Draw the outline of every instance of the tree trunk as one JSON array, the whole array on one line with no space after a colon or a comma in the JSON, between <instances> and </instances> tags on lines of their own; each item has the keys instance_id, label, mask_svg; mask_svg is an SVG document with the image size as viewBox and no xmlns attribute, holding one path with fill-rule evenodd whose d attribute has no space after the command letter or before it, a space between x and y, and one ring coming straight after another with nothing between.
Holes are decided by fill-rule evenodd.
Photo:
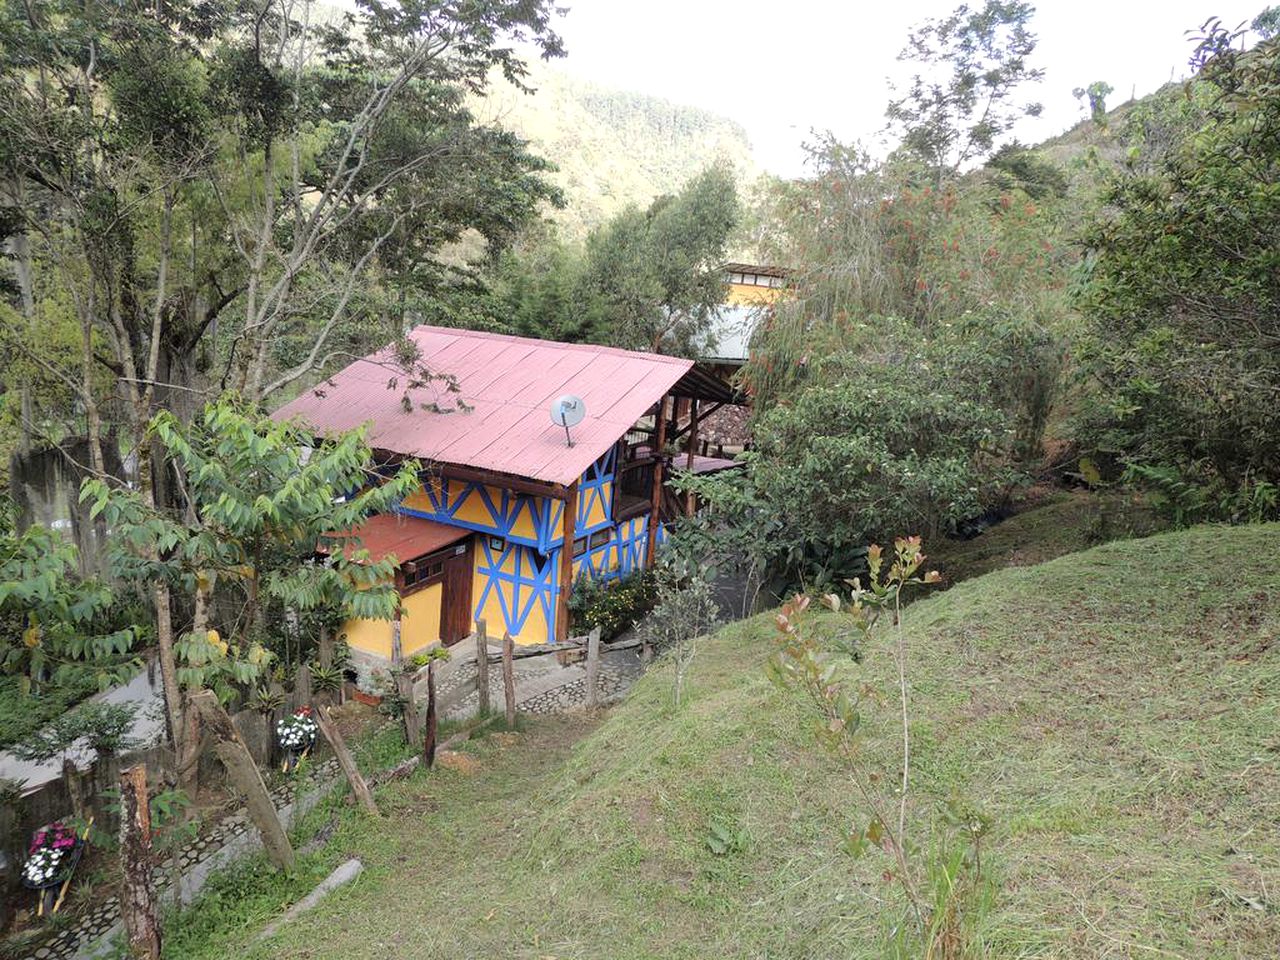
<instances>
[{"instance_id":1,"label":"tree trunk","mask_svg":"<svg viewBox=\"0 0 1280 960\"><path fill-rule=\"evenodd\" d=\"M591 631L588 637L586 667L586 705L590 710L598 706L598 681L600 650L600 640L601 632L600 627L596 626Z\"/></svg>"},{"instance_id":2,"label":"tree trunk","mask_svg":"<svg viewBox=\"0 0 1280 960\"><path fill-rule=\"evenodd\" d=\"M327 671L333 668L334 656L334 643L331 630L327 624L321 625L318 644L318 660L321 667Z\"/></svg>"},{"instance_id":3,"label":"tree trunk","mask_svg":"<svg viewBox=\"0 0 1280 960\"><path fill-rule=\"evenodd\" d=\"M296 866L294 852L257 766L226 712L218 702L212 691L202 690L190 697L189 709L199 711L207 728L216 739L215 750L235 785L247 798L246 805L250 817L259 830L270 859L280 869L292 872Z\"/></svg>"},{"instance_id":4,"label":"tree trunk","mask_svg":"<svg viewBox=\"0 0 1280 960\"><path fill-rule=\"evenodd\" d=\"M423 750L423 762L427 768L431 768L434 764L437 736L437 713L435 687L435 669L437 661L431 660L427 667L427 700L424 743Z\"/></svg>"},{"instance_id":5,"label":"tree trunk","mask_svg":"<svg viewBox=\"0 0 1280 960\"><path fill-rule=\"evenodd\" d=\"M149 804L145 765L139 764L123 772L120 777L121 810L120 839L120 860L123 877L120 893L120 909L125 925L130 956L139 960L159 960L161 952L161 939L152 884L152 867Z\"/></svg>"}]
</instances>

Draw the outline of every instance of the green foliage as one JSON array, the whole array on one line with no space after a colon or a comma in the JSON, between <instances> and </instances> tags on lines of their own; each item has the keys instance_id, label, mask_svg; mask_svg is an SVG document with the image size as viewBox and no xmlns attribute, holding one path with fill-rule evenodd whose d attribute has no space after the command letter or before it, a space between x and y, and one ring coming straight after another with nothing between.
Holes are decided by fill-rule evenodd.
<instances>
[{"instance_id":1,"label":"green foliage","mask_svg":"<svg viewBox=\"0 0 1280 960\"><path fill-rule=\"evenodd\" d=\"M823 643L806 619L809 598L801 596L783 606L776 618L778 651L769 662L769 674L777 683L799 687L819 712L814 733L852 779L859 809L855 819L867 825L856 825L845 835L844 851L858 859L880 849L892 863L884 878L899 885L906 903L906 918L888 918L890 955L906 958L922 956L962 957L979 955L979 922L990 906L993 885L983 871L979 845L991 825L982 813L964 808L953 798L941 818L945 829L932 852L908 835L908 824L920 829L911 801L911 731L905 634L902 627L902 594L907 587L937 582L940 578L935 571L921 572L925 561L919 536L895 540L893 559L887 564L878 544L867 548L867 580L853 579L851 603L845 604L837 594L828 594L823 601L834 610L845 612L860 638L851 647L858 660L878 619L887 614L895 631L894 653L900 713L901 774L892 788L885 788L890 779L875 767L871 739L863 722L879 705L873 689L844 674L842 662Z\"/></svg>"},{"instance_id":2,"label":"green foliage","mask_svg":"<svg viewBox=\"0 0 1280 960\"><path fill-rule=\"evenodd\" d=\"M1234 523L1254 523L1268 521L1280 516L1280 486L1270 480L1253 476L1245 477L1239 484L1229 485L1207 464L1190 464L1182 468L1155 464L1130 463L1123 476L1126 482L1138 484L1151 490L1153 506L1178 528L1208 521L1226 521Z\"/></svg>"},{"instance_id":3,"label":"green foliage","mask_svg":"<svg viewBox=\"0 0 1280 960\"><path fill-rule=\"evenodd\" d=\"M273 639L260 631L265 609L323 612L330 617L391 618L399 601L392 577L397 561L393 556L372 563L351 532L369 515L386 511L419 484L416 463L407 461L386 478L370 474L371 452L359 431L319 441L299 425L277 422L230 396L207 405L193 424L185 426L169 413L158 414L152 425L155 439L184 477L190 509L182 519L148 507L138 492L113 488L98 480L86 482L82 495L114 529L111 557L116 575L144 583L160 577L190 595L210 599L217 584L229 602L220 607L224 618L210 630L186 635L175 645L182 659L181 677L188 686L213 686L226 696L236 687L256 684L274 652L297 664L305 660L304 652L291 648L263 649ZM317 550L327 551L327 559L315 560Z\"/></svg>"},{"instance_id":4,"label":"green foliage","mask_svg":"<svg viewBox=\"0 0 1280 960\"><path fill-rule=\"evenodd\" d=\"M54 758L64 753L79 741L101 756L117 756L138 745L138 741L129 735L134 723L137 711L137 704L92 701L58 717L47 727L33 734L14 747L14 752L23 759L42 761Z\"/></svg>"},{"instance_id":5,"label":"green foliage","mask_svg":"<svg viewBox=\"0 0 1280 960\"><path fill-rule=\"evenodd\" d=\"M1001 147L984 165L992 172L995 185L1004 193L1018 189L1034 200L1048 200L1065 197L1068 189L1068 180L1062 170L1038 152L1014 141Z\"/></svg>"},{"instance_id":6,"label":"green foliage","mask_svg":"<svg viewBox=\"0 0 1280 960\"><path fill-rule=\"evenodd\" d=\"M719 609L709 583L702 576L676 577L666 570L664 575L659 575L653 608L637 623L636 637L656 651L675 649L711 632L720 625Z\"/></svg>"},{"instance_id":7,"label":"green foliage","mask_svg":"<svg viewBox=\"0 0 1280 960\"><path fill-rule=\"evenodd\" d=\"M925 70L914 77L904 95L890 103L885 115L902 136L901 153L921 161L938 183L960 171L967 162L990 153L999 138L1024 116L1038 116L1041 105L1016 100L1023 86L1042 80L1044 70L1028 65L1038 40L1028 27L1035 8L1020 0L987 0L979 10L962 3L949 16L929 21L914 31L899 58L920 64Z\"/></svg>"},{"instance_id":8,"label":"green foliage","mask_svg":"<svg viewBox=\"0 0 1280 960\"><path fill-rule=\"evenodd\" d=\"M79 578L76 572L76 548L59 535L38 524L17 532L7 503L0 513L0 638L3 671L24 676L24 690L50 679L56 687L81 688L86 675L102 689L134 673L139 663L132 655L138 632L130 627L109 629L115 613L112 592L102 581Z\"/></svg>"},{"instance_id":9,"label":"green foliage","mask_svg":"<svg viewBox=\"0 0 1280 960\"><path fill-rule=\"evenodd\" d=\"M579 580L570 596L570 612L574 630L584 632L600 627L602 640L612 640L630 628L653 606L657 599L657 581L653 570L639 570L617 581Z\"/></svg>"},{"instance_id":10,"label":"green foliage","mask_svg":"<svg viewBox=\"0 0 1280 960\"><path fill-rule=\"evenodd\" d=\"M601 299L600 316L594 320L595 339L631 349L688 354L701 348L710 323L711 311L723 301L724 281L719 268L726 258L727 242L740 216L734 179L727 169L712 167L693 179L673 196L659 197L645 212L627 211L588 238L583 286Z\"/></svg>"},{"instance_id":11,"label":"green foliage","mask_svg":"<svg viewBox=\"0 0 1280 960\"><path fill-rule=\"evenodd\" d=\"M1114 90L1112 86L1104 81L1094 81L1086 87L1078 87L1073 90L1073 96L1078 100L1087 102L1092 121L1099 126L1105 126L1107 114L1106 99Z\"/></svg>"},{"instance_id":12,"label":"green foliage","mask_svg":"<svg viewBox=\"0 0 1280 960\"><path fill-rule=\"evenodd\" d=\"M1229 504L1233 492L1280 483L1280 427L1273 400L1280 387L1280 259L1274 239L1280 229L1280 175L1273 160L1280 148L1280 43L1271 39L1242 54L1226 31L1211 23L1197 50L1198 83L1208 90L1207 117L1199 132L1162 156L1151 171L1123 171L1109 187L1106 210L1091 223L1085 237L1091 252L1078 300L1092 323L1081 353L1093 387L1077 428L1088 453L1177 474L1181 482L1206 483L1205 501ZM1188 503L1183 514L1206 516L1201 506Z\"/></svg>"},{"instance_id":13,"label":"green foliage","mask_svg":"<svg viewBox=\"0 0 1280 960\"><path fill-rule=\"evenodd\" d=\"M897 356L895 361L873 365L854 352L828 358L812 380L782 404L757 416L755 424L756 449L749 456L749 469L759 497L769 504L783 530L774 539L794 580L821 584L857 566L864 545L896 528L915 523L933 534L953 531L958 524L1001 500L1016 477L1010 472L1008 453L1013 437L1006 416L978 391L954 392L927 385L936 375L929 362L940 355Z\"/></svg>"},{"instance_id":14,"label":"green foliage","mask_svg":"<svg viewBox=\"0 0 1280 960\"><path fill-rule=\"evenodd\" d=\"M1251 25L1252 30L1259 34L1264 40L1268 40L1280 33L1280 6L1272 5L1264 9L1252 20Z\"/></svg>"}]
</instances>

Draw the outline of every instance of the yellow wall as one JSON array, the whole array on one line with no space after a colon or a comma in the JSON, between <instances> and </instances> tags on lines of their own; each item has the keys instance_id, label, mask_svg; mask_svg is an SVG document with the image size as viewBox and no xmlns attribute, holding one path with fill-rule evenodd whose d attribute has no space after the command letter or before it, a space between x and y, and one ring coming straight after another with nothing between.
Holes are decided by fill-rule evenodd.
<instances>
[{"instance_id":1,"label":"yellow wall","mask_svg":"<svg viewBox=\"0 0 1280 960\"><path fill-rule=\"evenodd\" d=\"M441 606L443 595L443 583L434 583L403 598L401 635L402 655L411 656L440 640Z\"/></svg>"},{"instance_id":2,"label":"yellow wall","mask_svg":"<svg viewBox=\"0 0 1280 960\"><path fill-rule=\"evenodd\" d=\"M787 292L785 288L779 287L767 287L743 284L729 284L726 299L727 304L737 306L747 306L770 305L774 304Z\"/></svg>"},{"instance_id":3,"label":"yellow wall","mask_svg":"<svg viewBox=\"0 0 1280 960\"><path fill-rule=\"evenodd\" d=\"M476 558L473 576L473 603L480 604L483 597L483 606L475 613L476 619L485 619L487 635L499 637L508 627L499 593L505 598L508 609L513 609L515 602L515 585L505 582L495 582L486 597L485 591L489 584L490 577L488 557L493 557L502 573L515 576L518 552L524 554L523 563L529 564L533 550L510 542L499 558L482 543L477 543ZM550 642L554 633L554 603L548 613L540 600L534 600L528 616L517 632L512 633L512 639L519 644L542 644ZM519 595L520 607L528 604L535 587L521 584Z\"/></svg>"},{"instance_id":4,"label":"yellow wall","mask_svg":"<svg viewBox=\"0 0 1280 960\"><path fill-rule=\"evenodd\" d=\"M403 656L411 656L439 640L443 584L435 583L403 598L401 624L401 651ZM353 617L343 625L342 632L346 634L348 643L352 648L390 660L392 656L393 621Z\"/></svg>"},{"instance_id":5,"label":"yellow wall","mask_svg":"<svg viewBox=\"0 0 1280 960\"><path fill-rule=\"evenodd\" d=\"M389 660L392 654L392 621L360 618L355 618L347 621L342 627L342 631L346 636L348 644L352 648L382 657Z\"/></svg>"}]
</instances>

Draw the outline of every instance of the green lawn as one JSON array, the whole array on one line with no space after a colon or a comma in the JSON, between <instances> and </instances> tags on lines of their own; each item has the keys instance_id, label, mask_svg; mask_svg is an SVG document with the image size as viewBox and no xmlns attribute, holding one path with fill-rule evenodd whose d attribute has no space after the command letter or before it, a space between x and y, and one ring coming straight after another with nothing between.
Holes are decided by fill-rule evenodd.
<instances>
[{"instance_id":1,"label":"green lawn","mask_svg":"<svg viewBox=\"0 0 1280 960\"><path fill-rule=\"evenodd\" d=\"M916 835L923 843L945 799L957 795L995 820L987 858L1000 882L996 902L983 927L984 954L995 957L1276 957L1280 937L1280 526L1211 527L1106 545L1036 566L1002 570L913 604L906 611L911 651ZM728 627L702 643L692 670L692 689L681 710L672 709L670 669L659 665L602 721L569 718L533 723L522 735L488 737L472 747L466 769L441 769L380 790L385 819L366 822L344 808L337 833L292 882L245 870L219 884L223 891L171 929L165 955L184 958L515 958L876 957L897 898L877 854L856 862L838 850L841 829L860 816L846 779L813 742L808 708L764 679L762 665L771 650L770 617ZM253 946L255 932L341 859L359 855L366 875L266 944ZM866 719L885 773L893 774L892 700ZM859 679L888 692L890 666L884 649L868 649ZM745 834L741 849L718 857L705 842L714 825Z\"/></svg>"}]
</instances>

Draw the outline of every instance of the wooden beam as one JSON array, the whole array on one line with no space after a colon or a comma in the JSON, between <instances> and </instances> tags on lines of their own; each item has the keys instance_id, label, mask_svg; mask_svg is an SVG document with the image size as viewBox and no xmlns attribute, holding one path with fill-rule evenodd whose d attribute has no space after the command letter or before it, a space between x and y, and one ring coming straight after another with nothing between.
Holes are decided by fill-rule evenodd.
<instances>
[{"instance_id":1,"label":"wooden beam","mask_svg":"<svg viewBox=\"0 0 1280 960\"><path fill-rule=\"evenodd\" d=\"M692 419L691 422L680 428L670 435L668 439L672 442L678 441L684 437L689 432L692 425ZM713 414L728 404L724 402L716 402L701 412L700 419L705 419Z\"/></svg>"},{"instance_id":2,"label":"wooden beam","mask_svg":"<svg viewBox=\"0 0 1280 960\"><path fill-rule=\"evenodd\" d=\"M271 861L280 869L292 873L295 868L294 852L257 766L230 718L211 690L200 690L189 698L189 708L199 711L206 728L215 738L215 750L234 784L246 797L247 812L259 831Z\"/></svg>"},{"instance_id":3,"label":"wooden beam","mask_svg":"<svg viewBox=\"0 0 1280 960\"><path fill-rule=\"evenodd\" d=\"M502 672L504 685L505 717L508 729L514 728L516 713L514 673L514 644L508 632L504 632L502 654Z\"/></svg>"},{"instance_id":4,"label":"wooden beam","mask_svg":"<svg viewBox=\"0 0 1280 960\"><path fill-rule=\"evenodd\" d=\"M645 561L646 567L652 569L655 563L656 539L660 513L661 495L664 479L665 460L663 456L663 449L666 443L666 432L667 424L666 417L667 397L660 398L656 416L654 454L656 458L653 468L653 479L651 495L650 517L647 534L647 549Z\"/></svg>"},{"instance_id":5,"label":"wooden beam","mask_svg":"<svg viewBox=\"0 0 1280 960\"><path fill-rule=\"evenodd\" d=\"M570 486L568 495L564 503L562 521L562 547L559 566L559 590L557 595L556 616L553 639L559 640L569 638L569 602L573 578L573 544L576 527L576 518L578 495L578 485L576 481Z\"/></svg>"},{"instance_id":6,"label":"wooden beam","mask_svg":"<svg viewBox=\"0 0 1280 960\"><path fill-rule=\"evenodd\" d=\"M332 748L335 756L352 789L353 794L367 813L378 817L379 812L368 785L362 776L339 730L328 714L326 705L318 705L314 712L317 726Z\"/></svg>"},{"instance_id":7,"label":"wooden beam","mask_svg":"<svg viewBox=\"0 0 1280 960\"><path fill-rule=\"evenodd\" d=\"M568 496L570 488L562 484L545 482L500 472L448 464L433 464L431 470L442 477L486 484L536 496L541 496L563 500Z\"/></svg>"},{"instance_id":8,"label":"wooden beam","mask_svg":"<svg viewBox=\"0 0 1280 960\"><path fill-rule=\"evenodd\" d=\"M588 636L586 667L586 704L589 709L597 707L598 701L598 683L601 629L596 625Z\"/></svg>"},{"instance_id":9,"label":"wooden beam","mask_svg":"<svg viewBox=\"0 0 1280 960\"><path fill-rule=\"evenodd\" d=\"M482 717L490 711L489 668L486 622L483 618L477 621L477 627L475 635L476 647L478 711Z\"/></svg>"},{"instance_id":10,"label":"wooden beam","mask_svg":"<svg viewBox=\"0 0 1280 960\"><path fill-rule=\"evenodd\" d=\"M689 471L693 470L696 449L699 418L698 402L695 398L691 403L686 467ZM693 516L696 504L696 495L690 490L686 495L685 506L685 516Z\"/></svg>"}]
</instances>

